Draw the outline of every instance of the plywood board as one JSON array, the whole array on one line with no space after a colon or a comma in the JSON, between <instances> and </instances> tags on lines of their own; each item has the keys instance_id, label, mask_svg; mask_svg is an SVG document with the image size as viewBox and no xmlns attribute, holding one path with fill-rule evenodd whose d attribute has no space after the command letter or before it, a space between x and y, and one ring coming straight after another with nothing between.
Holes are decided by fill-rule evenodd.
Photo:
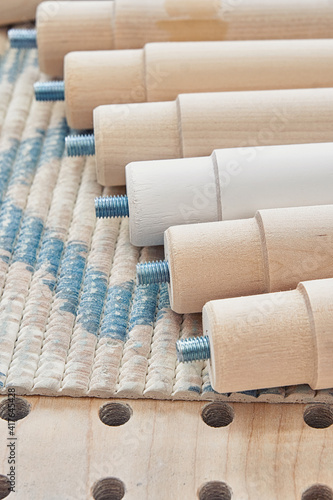
<instances>
[{"instance_id":1,"label":"plywood board","mask_svg":"<svg viewBox=\"0 0 333 500\"><path fill-rule=\"evenodd\" d=\"M139 401L29 397L24 398L31 407L30 414L16 423L16 493L7 498L43 500L75 500L93 498L91 490L96 481L111 477L121 480L125 489L125 500L213 499L256 500L299 500L306 489L319 483L333 489L333 459L331 450L333 445L333 426L323 429L309 427L303 420L303 412L307 408L307 419L317 425L327 425L333 422L331 409L327 406L236 404L211 403L208 407L202 402ZM8 474L8 430L6 421L0 419L0 473ZM212 485L208 485L208 493L198 493L203 484L214 481L226 483L225 492L231 491L231 496L212 496ZM117 499L117 483L113 480L104 489L110 496L95 495L97 499ZM129 417L126 423L117 427L106 425L99 418L100 407L106 404L112 405L104 409L103 414L108 422L119 423ZM207 421L215 425L232 421L228 426L214 428L206 424L200 416L203 410ZM25 407L15 400L20 412ZM304 500L314 500L317 496L304 497ZM220 492L218 483L214 489ZM330 500L331 496L321 497Z\"/></svg>"}]
</instances>

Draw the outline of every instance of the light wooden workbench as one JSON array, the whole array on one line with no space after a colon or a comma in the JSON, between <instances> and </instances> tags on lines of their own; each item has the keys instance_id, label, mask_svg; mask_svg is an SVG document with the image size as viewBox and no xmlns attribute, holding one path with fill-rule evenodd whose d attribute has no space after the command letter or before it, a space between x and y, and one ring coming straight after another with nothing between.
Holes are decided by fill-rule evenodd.
<instances>
[{"instance_id":1,"label":"light wooden workbench","mask_svg":"<svg viewBox=\"0 0 333 500\"><path fill-rule=\"evenodd\" d=\"M96 488L96 482L104 478L116 478L124 483L126 500L215 499L252 500L313 500L317 499L328 500L332 498L328 489L318 488L308 495L301 495L305 490L318 483L333 488L333 427L319 429L308 426L302 418L307 407L307 419L313 425L327 425L333 422L333 414L328 406L318 413L319 405L299 405L236 404L188 402L131 401L59 398L27 397L21 405L16 398L17 413L24 414L30 404L30 413L16 424L16 458L17 492L7 498L43 500L78 500L83 499L116 500L121 498L121 487L115 479L109 479L102 488ZM7 475L8 441L7 422L0 419L0 472ZM106 422L120 423L130 417L124 425L114 426L105 425L99 418L99 410L104 404L111 405L103 412ZM216 428L207 425L200 416L204 408L208 423L225 424L233 419L229 425ZM2 398L0 413L3 414L6 398ZM222 482L228 486L208 484L215 481ZM323 492L322 496L316 496L316 491ZM95 483L94 498L91 489Z\"/></svg>"}]
</instances>

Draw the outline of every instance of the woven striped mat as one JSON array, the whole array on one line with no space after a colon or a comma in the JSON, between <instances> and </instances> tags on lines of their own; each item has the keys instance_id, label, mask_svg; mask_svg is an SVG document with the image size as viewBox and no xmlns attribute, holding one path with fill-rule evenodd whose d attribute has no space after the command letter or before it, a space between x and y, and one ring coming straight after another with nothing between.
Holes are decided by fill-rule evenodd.
<instances>
[{"instance_id":1,"label":"woven striped mat","mask_svg":"<svg viewBox=\"0 0 333 500\"><path fill-rule=\"evenodd\" d=\"M96 182L94 159L75 159L64 157L64 139L68 131L64 115L64 103L37 103L33 98L33 83L40 78L36 51L5 50L4 36L0 35L1 62L0 71L0 312L0 393L6 393L8 386L14 386L19 394L25 394L136 398L278 402L333 401L333 391L313 391L307 386L302 386L227 394L216 394L211 387L206 363L177 364L175 343L178 338L202 334L200 314L180 316L170 311L166 286L138 287L135 282L136 262L163 258L163 248L135 248L129 242L128 219L95 220L93 197L124 191L101 188Z\"/></svg>"}]
</instances>

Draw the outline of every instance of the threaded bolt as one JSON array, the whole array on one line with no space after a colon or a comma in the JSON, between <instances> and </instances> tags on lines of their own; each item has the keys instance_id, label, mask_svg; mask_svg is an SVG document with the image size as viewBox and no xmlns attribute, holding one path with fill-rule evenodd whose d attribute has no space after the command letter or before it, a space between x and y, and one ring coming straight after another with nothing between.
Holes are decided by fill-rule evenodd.
<instances>
[{"instance_id":1,"label":"threaded bolt","mask_svg":"<svg viewBox=\"0 0 333 500\"><path fill-rule=\"evenodd\" d=\"M99 218L128 217L129 217L129 210L128 197L125 195L121 196L99 197L95 198L95 207L96 217Z\"/></svg>"},{"instance_id":2,"label":"threaded bolt","mask_svg":"<svg viewBox=\"0 0 333 500\"><path fill-rule=\"evenodd\" d=\"M35 29L12 29L8 31L8 36L11 48L16 49L33 49L37 48L37 33Z\"/></svg>"},{"instance_id":3,"label":"threaded bolt","mask_svg":"<svg viewBox=\"0 0 333 500\"><path fill-rule=\"evenodd\" d=\"M35 99L38 101L65 101L65 86L63 81L51 81L49 82L36 82L34 85Z\"/></svg>"},{"instance_id":4,"label":"threaded bolt","mask_svg":"<svg viewBox=\"0 0 333 500\"><path fill-rule=\"evenodd\" d=\"M195 361L206 360L210 358L210 344L208 336L203 336L199 337L194 337L186 339L182 339L178 340L176 344L177 356L179 362L190 362Z\"/></svg>"},{"instance_id":5,"label":"threaded bolt","mask_svg":"<svg viewBox=\"0 0 333 500\"><path fill-rule=\"evenodd\" d=\"M167 261L158 261L154 262L150 262L141 264L137 264L137 281L138 285L146 285L162 283L169 283L170 281L169 266Z\"/></svg>"},{"instance_id":6,"label":"threaded bolt","mask_svg":"<svg viewBox=\"0 0 333 500\"><path fill-rule=\"evenodd\" d=\"M95 143L94 134L89 134L85 135L71 135L66 137L65 142L67 153L67 155L72 157L77 156L91 156L95 154Z\"/></svg>"}]
</instances>

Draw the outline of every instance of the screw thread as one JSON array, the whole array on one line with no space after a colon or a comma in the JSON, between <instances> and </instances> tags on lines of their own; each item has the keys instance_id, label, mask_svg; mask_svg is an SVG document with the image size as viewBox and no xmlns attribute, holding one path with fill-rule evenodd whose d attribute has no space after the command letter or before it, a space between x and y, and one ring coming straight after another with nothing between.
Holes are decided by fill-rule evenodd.
<instances>
[{"instance_id":1,"label":"screw thread","mask_svg":"<svg viewBox=\"0 0 333 500\"><path fill-rule=\"evenodd\" d=\"M34 85L35 99L38 101L65 101L65 86L63 81L51 81L49 82L36 82Z\"/></svg>"},{"instance_id":2,"label":"screw thread","mask_svg":"<svg viewBox=\"0 0 333 500\"><path fill-rule=\"evenodd\" d=\"M138 285L145 285L163 283L169 283L170 281L169 266L167 261L158 261L154 262L150 262L141 264L137 264L137 281Z\"/></svg>"},{"instance_id":3,"label":"screw thread","mask_svg":"<svg viewBox=\"0 0 333 500\"><path fill-rule=\"evenodd\" d=\"M127 217L129 217L129 210L128 197L124 195L124 196L99 197L95 198L95 207L96 217L99 218Z\"/></svg>"},{"instance_id":4,"label":"screw thread","mask_svg":"<svg viewBox=\"0 0 333 500\"><path fill-rule=\"evenodd\" d=\"M206 360L210 358L210 345L208 336L202 336L200 337L193 337L191 338L178 340L176 344L177 356L179 362L188 362L195 361Z\"/></svg>"},{"instance_id":5,"label":"screw thread","mask_svg":"<svg viewBox=\"0 0 333 500\"><path fill-rule=\"evenodd\" d=\"M8 36L11 48L16 49L33 49L37 48L37 33L35 29L12 29L8 31Z\"/></svg>"},{"instance_id":6,"label":"screw thread","mask_svg":"<svg viewBox=\"0 0 333 500\"><path fill-rule=\"evenodd\" d=\"M91 156L95 154L95 143L94 134L90 134L88 135L71 135L66 137L66 145L67 155L72 157L77 156Z\"/></svg>"}]
</instances>

